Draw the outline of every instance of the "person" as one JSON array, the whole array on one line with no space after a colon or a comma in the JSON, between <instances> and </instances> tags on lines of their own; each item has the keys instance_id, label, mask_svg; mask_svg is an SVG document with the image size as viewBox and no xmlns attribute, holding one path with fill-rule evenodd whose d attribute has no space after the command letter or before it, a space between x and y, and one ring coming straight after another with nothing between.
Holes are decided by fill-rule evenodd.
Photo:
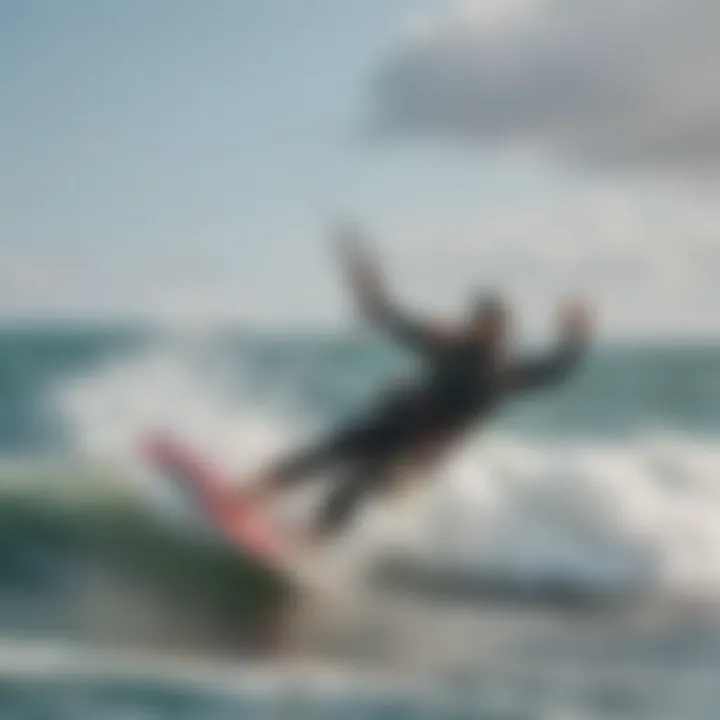
<instances>
[{"instance_id":1,"label":"person","mask_svg":"<svg viewBox=\"0 0 720 720\"><path fill-rule=\"evenodd\" d=\"M409 466L429 472L478 421L486 419L510 398L529 391L553 386L569 377L587 353L591 318L585 304L575 299L562 306L559 321L560 338L556 349L538 358L515 358L509 354L511 315L509 304L496 292L480 294L473 298L468 320L455 329L412 317L392 304L378 270L362 250L357 231L347 227L337 243L341 259L364 316L398 342L415 352L422 362L422 372L414 382L406 380L387 389L369 409L311 445L280 459L246 482L241 492L246 500L262 504L271 501L280 492L322 472L340 470L339 474L306 539L311 545L344 529L364 499L388 484L403 467Z\"/></svg>"}]
</instances>

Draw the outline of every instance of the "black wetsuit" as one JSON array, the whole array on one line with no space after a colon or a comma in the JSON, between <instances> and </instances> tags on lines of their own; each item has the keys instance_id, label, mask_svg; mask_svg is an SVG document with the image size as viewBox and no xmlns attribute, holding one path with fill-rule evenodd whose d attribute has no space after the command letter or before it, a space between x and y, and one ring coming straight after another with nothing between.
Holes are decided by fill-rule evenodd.
<instances>
[{"instance_id":1,"label":"black wetsuit","mask_svg":"<svg viewBox=\"0 0 720 720\"><path fill-rule=\"evenodd\" d=\"M394 388L380 397L379 402L365 415L342 427L316 445L287 458L276 467L275 475L280 483L285 484L335 466L342 466L346 472L331 494L320 519L321 530L334 530L345 521L365 494L387 479L388 473L395 461L416 449L436 440L442 442L456 438L476 421L485 417L512 395L551 384L564 378L575 368L583 355L584 341L568 338L556 351L541 359L520 361L498 367L491 352L480 342L471 336L440 340L422 326L395 314L385 314L382 322L394 336L419 352L429 367L417 382Z\"/></svg>"}]
</instances>

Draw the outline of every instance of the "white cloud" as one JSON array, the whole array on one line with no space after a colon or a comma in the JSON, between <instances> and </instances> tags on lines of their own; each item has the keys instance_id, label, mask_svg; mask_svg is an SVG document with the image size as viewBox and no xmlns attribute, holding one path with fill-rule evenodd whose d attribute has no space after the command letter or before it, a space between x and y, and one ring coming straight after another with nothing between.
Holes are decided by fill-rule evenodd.
<instances>
[{"instance_id":1,"label":"white cloud","mask_svg":"<svg viewBox=\"0 0 720 720\"><path fill-rule=\"evenodd\" d=\"M368 238L383 258L392 288L409 308L454 317L476 287L499 287L515 299L522 322L527 329L544 333L556 302L567 294L581 290L596 302L605 336L642 334L720 334L720 212L710 199L693 201L668 194L642 195L593 185L542 199L509 197L501 204L453 210L450 225L446 209L432 203L378 224L378 236ZM282 269L253 266L243 275L241 262L203 265L192 258L145 258L144 262L119 262L98 252L79 255L17 248L0 251L0 317L7 319L38 318L88 319L139 318L194 324L235 322L260 327L352 326L349 303L324 237L317 236L310 261Z\"/></svg>"},{"instance_id":2,"label":"white cloud","mask_svg":"<svg viewBox=\"0 0 720 720\"><path fill-rule=\"evenodd\" d=\"M417 22L378 75L374 96L374 129L382 135L441 137L495 144L501 142L598 168L700 171L717 171L720 161L720 6L716 0L516 0L505 3L476 1L451 4Z\"/></svg>"},{"instance_id":3,"label":"white cloud","mask_svg":"<svg viewBox=\"0 0 720 720\"><path fill-rule=\"evenodd\" d=\"M603 332L610 336L642 334L720 334L720 212L711 204L658 195L640 200L635 194L594 190L561 195L553 201L528 206L514 200L495 210L466 215L462 220L465 230L449 235L444 232L443 221L432 217L432 209L393 230L395 240L385 245L399 294L426 307L456 307L466 299L463 295L476 286L498 286L517 300L520 313L534 331L546 326L548 313L563 296L580 291L595 302L601 315Z\"/></svg>"},{"instance_id":4,"label":"white cloud","mask_svg":"<svg viewBox=\"0 0 720 720\"><path fill-rule=\"evenodd\" d=\"M331 311L340 306L331 281L322 270L307 273L295 266L261 263L249 268L240 257L212 257L179 251L175 254L149 253L139 256L119 250L113 253L100 249L62 252L45 248L0 247L0 321L68 321L147 320L191 325L232 324L263 328L334 322L338 314Z\"/></svg>"}]
</instances>

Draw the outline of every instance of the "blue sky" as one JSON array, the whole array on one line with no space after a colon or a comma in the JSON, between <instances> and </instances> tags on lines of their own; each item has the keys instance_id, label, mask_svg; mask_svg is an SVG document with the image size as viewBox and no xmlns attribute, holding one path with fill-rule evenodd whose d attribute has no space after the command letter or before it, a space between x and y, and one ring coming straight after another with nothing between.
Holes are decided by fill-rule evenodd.
<instances>
[{"instance_id":1,"label":"blue sky","mask_svg":"<svg viewBox=\"0 0 720 720\"><path fill-rule=\"evenodd\" d=\"M525 148L491 142L481 148L433 143L401 128L400 137L367 137L368 122L379 112L375 81L398 59L410 76L425 52L433 63L456 15L482 9L483 35L469 38L476 45L502 30L486 20L497 12L493 3L438 0L81 0L0 0L0 65L3 69L0 120L0 314L5 317L106 317L178 314L235 318L240 322L318 324L341 321L346 310L328 251L328 226L334 217L350 216L366 223L385 256L399 290L416 302L449 311L460 303L473 282L507 285L525 302L550 304L558 294L588 283L586 276L564 266L579 252L556 238L605 225L636 224L632 240L614 243L630 269L657 228L648 220L647 197L665 207L665 196L682 205L672 218L681 223L701 217L713 226L712 200L689 209L681 192L578 171L553 157L528 155ZM663 283L645 290L631 327L643 326ZM615 279L597 280L592 290L616 298ZM421 36L408 42L407 29L435 28L434 45ZM610 313L611 324L626 318L619 303ZM670 324L688 324L681 312ZM608 246L602 236L589 249ZM635 248L628 265L625 246Z\"/></svg>"},{"instance_id":2,"label":"blue sky","mask_svg":"<svg viewBox=\"0 0 720 720\"><path fill-rule=\"evenodd\" d=\"M79 1L59 2L0 2L0 65L8 70L3 94L0 154L5 160L1 177L3 245L48 252L48 258L82 258L102 278L105 264L129 266L128 281L136 265L205 266L208 275L220 270L242 285L268 273L269 265L302 260L305 249L298 240L348 159L357 152L352 142L365 75L407 3L384 0L364 3L360 13L329 0L297 3L213 0L138 2Z\"/></svg>"}]
</instances>

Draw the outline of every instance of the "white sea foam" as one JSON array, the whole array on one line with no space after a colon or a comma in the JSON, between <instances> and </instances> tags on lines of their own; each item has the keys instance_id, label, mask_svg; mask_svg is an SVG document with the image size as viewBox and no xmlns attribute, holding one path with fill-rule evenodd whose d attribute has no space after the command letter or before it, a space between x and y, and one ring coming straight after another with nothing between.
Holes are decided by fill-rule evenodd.
<instances>
[{"instance_id":1,"label":"white sea foam","mask_svg":"<svg viewBox=\"0 0 720 720\"><path fill-rule=\"evenodd\" d=\"M550 577L613 588L641 585L649 588L720 592L720 444L677 436L637 436L609 443L596 439L543 442L516 437L498 437L486 433L468 441L437 479L415 497L370 504L343 546L346 557L369 559L391 547L427 563L468 571L541 579ZM168 348L114 362L61 387L57 400L79 450L92 456L129 457L141 435L152 428L164 427L220 460L234 473L249 469L307 435L301 414L278 403L261 403L249 393L240 398L223 384L223 375L210 374L190 355Z\"/></svg>"}]
</instances>

